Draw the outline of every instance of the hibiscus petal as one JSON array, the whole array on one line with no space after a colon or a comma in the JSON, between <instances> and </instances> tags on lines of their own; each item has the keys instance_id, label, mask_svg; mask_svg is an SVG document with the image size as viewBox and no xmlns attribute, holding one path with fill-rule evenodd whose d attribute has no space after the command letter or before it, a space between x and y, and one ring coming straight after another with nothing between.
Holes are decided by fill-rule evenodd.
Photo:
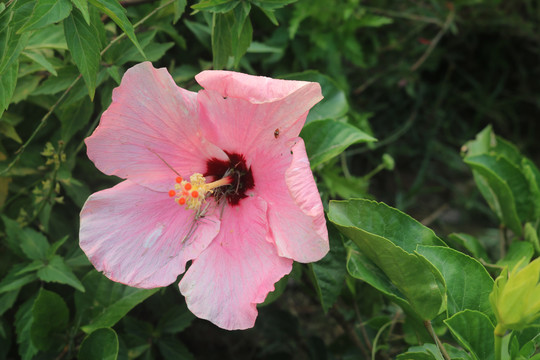
<instances>
[{"instance_id":1,"label":"hibiscus petal","mask_svg":"<svg viewBox=\"0 0 540 360\"><path fill-rule=\"evenodd\" d=\"M329 251L328 235L322 202L312 174L302 138L297 138L291 150L293 155L281 154L259 153L253 162L252 169L255 181L255 192L268 203L268 218L271 240L277 245L278 255L306 263L319 260Z\"/></svg>"},{"instance_id":2,"label":"hibiscus petal","mask_svg":"<svg viewBox=\"0 0 540 360\"><path fill-rule=\"evenodd\" d=\"M258 147L275 146L278 138L282 139L289 139L297 137L305 121L309 109L322 99L321 89L318 83L285 80L277 80L231 72L217 71L206 71L195 77L205 89L200 91L198 96L200 107L201 124L205 137L214 144L229 152L236 152L246 154Z\"/></svg>"},{"instance_id":3,"label":"hibiscus petal","mask_svg":"<svg viewBox=\"0 0 540 360\"><path fill-rule=\"evenodd\" d=\"M194 216L193 210L187 210L179 205L166 194L153 191L127 180L111 188L95 193L86 202L81 212L80 245L94 266L112 280L136 287L149 288L165 286L175 281L178 275L184 272L186 262L198 256L219 232L220 222L216 216L209 216L199 220L196 226L192 228ZM186 240L186 235L190 235Z\"/></svg>"},{"instance_id":4,"label":"hibiscus petal","mask_svg":"<svg viewBox=\"0 0 540 360\"><path fill-rule=\"evenodd\" d=\"M185 178L196 172L204 172L206 168L206 159L214 157L226 159L225 154L203 138L199 126L198 107L195 93L180 88L176 85L166 69L155 69L148 61L137 65L127 70L119 87L114 90L112 104L103 114L100 124L92 135L86 141L89 157L102 172L128 179L155 190L166 191L174 184L175 171Z\"/></svg>"},{"instance_id":5,"label":"hibiscus petal","mask_svg":"<svg viewBox=\"0 0 540 360\"><path fill-rule=\"evenodd\" d=\"M274 79L262 76L256 76L230 71L222 71L208 70L202 72L195 76L196 81L205 89L217 91L222 97L231 97L244 99L254 103L261 103L277 101L285 98L300 90L307 96L319 98L315 103L322 99L320 87L318 83L299 81Z\"/></svg>"},{"instance_id":6,"label":"hibiscus petal","mask_svg":"<svg viewBox=\"0 0 540 360\"><path fill-rule=\"evenodd\" d=\"M239 206L224 208L220 233L208 248L193 262L180 282L180 290L185 297L188 307L196 316L209 320L218 326L228 330L249 328L254 325L257 314L256 303L263 302L267 294L274 289L274 283L292 270L292 261L278 256L273 244L265 241L267 231L266 214L266 203L260 198L249 198L243 200Z\"/></svg>"}]
</instances>

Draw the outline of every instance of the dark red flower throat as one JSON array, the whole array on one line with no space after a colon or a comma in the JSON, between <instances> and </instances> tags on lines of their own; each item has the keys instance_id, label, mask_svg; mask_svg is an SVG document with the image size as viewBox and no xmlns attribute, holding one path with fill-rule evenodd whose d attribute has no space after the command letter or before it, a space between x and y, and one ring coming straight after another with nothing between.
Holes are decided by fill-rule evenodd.
<instances>
[{"instance_id":1,"label":"dark red flower throat","mask_svg":"<svg viewBox=\"0 0 540 360\"><path fill-rule=\"evenodd\" d=\"M235 153L231 153L225 152L230 160L220 160L216 158L209 159L207 162L207 169L204 175L205 177L210 176L214 177L214 181L228 176L232 178L231 184L227 186L223 186L215 189L213 195L217 202L225 200L232 206L238 205L240 200L249 196L245 193L249 190L254 188L254 181L251 169L247 167L245 159L243 155Z\"/></svg>"}]
</instances>

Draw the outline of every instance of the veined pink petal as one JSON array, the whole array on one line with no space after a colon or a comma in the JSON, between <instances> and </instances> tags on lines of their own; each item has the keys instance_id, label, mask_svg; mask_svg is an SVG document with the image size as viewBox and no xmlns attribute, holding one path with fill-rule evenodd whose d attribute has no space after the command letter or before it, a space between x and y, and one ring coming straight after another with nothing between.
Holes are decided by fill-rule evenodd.
<instances>
[{"instance_id":1,"label":"veined pink petal","mask_svg":"<svg viewBox=\"0 0 540 360\"><path fill-rule=\"evenodd\" d=\"M187 210L179 205L165 193L154 191L127 180L111 188L95 193L86 202L81 212L80 239L80 246L97 270L101 271L112 280L136 287L147 288L165 286L175 281L178 275L184 272L186 262L198 256L219 233L220 222L217 216L211 215L198 221L198 225L192 229L194 214L192 210ZM184 238L191 233L188 239Z\"/></svg>"},{"instance_id":2,"label":"veined pink petal","mask_svg":"<svg viewBox=\"0 0 540 360\"><path fill-rule=\"evenodd\" d=\"M268 219L271 239L276 244L279 255L301 262L311 262L319 260L326 255L329 249L328 236L322 203L311 170L304 143L301 138L297 138L291 150L293 155L283 154L259 153L251 165L255 180L255 192L268 203Z\"/></svg>"},{"instance_id":3,"label":"veined pink petal","mask_svg":"<svg viewBox=\"0 0 540 360\"><path fill-rule=\"evenodd\" d=\"M256 148L274 146L283 140L297 137L305 121L309 109L322 99L320 85L317 83L277 80L229 72L218 72L226 74L222 76L209 76L215 72L203 72L201 76L197 78L200 83L208 88L199 92L198 97L200 107L201 125L205 137L210 141L225 151L242 153L246 156Z\"/></svg>"},{"instance_id":4,"label":"veined pink petal","mask_svg":"<svg viewBox=\"0 0 540 360\"><path fill-rule=\"evenodd\" d=\"M305 96L319 98L315 103L322 99L320 87L318 83L299 81L274 79L262 76L256 76L230 71L208 70L202 72L195 76L196 81L205 89L217 91L223 97L229 97L245 99L253 103L260 103L271 102L283 99L300 90Z\"/></svg>"},{"instance_id":5,"label":"veined pink petal","mask_svg":"<svg viewBox=\"0 0 540 360\"><path fill-rule=\"evenodd\" d=\"M156 69L147 61L129 69L125 74L119 87L114 90L112 104L103 114L100 124L92 135L86 141L89 157L102 172L128 179L155 190L166 191L174 184L175 173L173 169L185 178L196 172L204 172L206 168L205 160L213 157L227 159L222 151L206 141L202 136L199 126L198 106L195 93L180 88L176 85L166 69Z\"/></svg>"},{"instance_id":6,"label":"veined pink petal","mask_svg":"<svg viewBox=\"0 0 540 360\"><path fill-rule=\"evenodd\" d=\"M254 197L243 200L239 206L225 208L222 219L221 231L209 247L194 261L180 282L180 290L185 297L189 309L197 316L208 320L225 329L245 329L253 326L257 315L256 304L264 301L268 292L274 290L274 283L292 270L292 260L277 256L274 245L264 240L267 232L266 203L261 199Z\"/></svg>"}]
</instances>

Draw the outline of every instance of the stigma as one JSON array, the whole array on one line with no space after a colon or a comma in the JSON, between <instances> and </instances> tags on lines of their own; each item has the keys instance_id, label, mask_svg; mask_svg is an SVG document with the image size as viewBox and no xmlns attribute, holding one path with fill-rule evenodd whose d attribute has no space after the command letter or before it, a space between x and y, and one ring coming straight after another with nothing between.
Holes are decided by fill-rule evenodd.
<instances>
[{"instance_id":1,"label":"stigma","mask_svg":"<svg viewBox=\"0 0 540 360\"><path fill-rule=\"evenodd\" d=\"M171 189L168 194L178 204L192 210L198 211L206 200L208 196L212 195L214 189L221 186L229 185L232 181L232 177L225 177L219 180L207 184L205 178L201 173L196 173L191 175L189 181L185 180L180 176L176 177L175 182L174 189Z\"/></svg>"}]
</instances>

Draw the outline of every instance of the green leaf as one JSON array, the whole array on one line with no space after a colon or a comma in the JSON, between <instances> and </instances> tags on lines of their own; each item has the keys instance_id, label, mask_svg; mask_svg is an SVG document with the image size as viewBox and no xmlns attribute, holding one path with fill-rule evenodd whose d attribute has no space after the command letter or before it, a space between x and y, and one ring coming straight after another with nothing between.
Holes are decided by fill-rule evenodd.
<instances>
[{"instance_id":1,"label":"green leaf","mask_svg":"<svg viewBox=\"0 0 540 360\"><path fill-rule=\"evenodd\" d=\"M484 260L489 262L489 258L484 247L477 238L468 234L460 233L453 233L448 235L449 239L453 241L463 247L471 254L476 258L480 258Z\"/></svg>"},{"instance_id":2,"label":"green leaf","mask_svg":"<svg viewBox=\"0 0 540 360\"><path fill-rule=\"evenodd\" d=\"M35 75L20 77L17 83L13 96L11 100L15 104L28 98L34 91L37 88L42 77L37 74Z\"/></svg>"},{"instance_id":3,"label":"green leaf","mask_svg":"<svg viewBox=\"0 0 540 360\"><path fill-rule=\"evenodd\" d=\"M62 106L55 112L61 123L61 138L65 143L69 142L74 135L80 130L87 125L93 114L94 106L92 102L86 97L77 102Z\"/></svg>"},{"instance_id":4,"label":"green leaf","mask_svg":"<svg viewBox=\"0 0 540 360\"><path fill-rule=\"evenodd\" d=\"M262 9L269 10L274 10L295 2L299 0L251 0L252 3Z\"/></svg>"},{"instance_id":5,"label":"green leaf","mask_svg":"<svg viewBox=\"0 0 540 360\"><path fill-rule=\"evenodd\" d=\"M139 52L131 42L125 41L121 41L111 47L105 56L107 62L112 63L118 66L122 65L128 62L140 62L145 61L145 59ZM171 46L175 45L170 42L161 44L154 40L158 30L152 30L139 34L140 44L147 56L146 60L151 61L156 61L160 59Z\"/></svg>"},{"instance_id":6,"label":"green leaf","mask_svg":"<svg viewBox=\"0 0 540 360\"><path fill-rule=\"evenodd\" d=\"M533 217L535 219L540 218L540 170L536 166L531 160L527 158L523 158L521 165L523 173L527 180L529 184L529 193L532 198L531 200L533 204L534 208L534 212Z\"/></svg>"},{"instance_id":7,"label":"green leaf","mask_svg":"<svg viewBox=\"0 0 540 360\"><path fill-rule=\"evenodd\" d=\"M445 244L434 232L406 214L383 203L362 199L352 199L347 201L332 201L330 204L330 214L332 214L332 222L339 222L339 225L343 227L359 228L368 233L372 234L376 234L387 239L407 252L413 254L418 245L424 245L445 246Z\"/></svg>"},{"instance_id":8,"label":"green leaf","mask_svg":"<svg viewBox=\"0 0 540 360\"><path fill-rule=\"evenodd\" d=\"M45 236L41 233L29 228L24 228L19 236L20 246L22 250L28 259L35 260L42 260L46 259L47 250L50 246Z\"/></svg>"},{"instance_id":9,"label":"green leaf","mask_svg":"<svg viewBox=\"0 0 540 360\"><path fill-rule=\"evenodd\" d=\"M337 119L341 118L347 114L349 107L345 93L333 79L316 71L304 71L306 72L292 74L282 77L284 79L317 82L321 85L323 99L310 110L306 122L308 123L312 121L318 120Z\"/></svg>"},{"instance_id":10,"label":"green leaf","mask_svg":"<svg viewBox=\"0 0 540 360\"><path fill-rule=\"evenodd\" d=\"M520 183L519 175L515 178L515 174L519 173L512 164L503 158L495 158L489 155L479 155L463 159L473 170L475 180L480 191L488 203L490 207L497 215L502 223L512 230L516 235L520 236L522 232L521 227L521 222L517 210L517 206L511 186L507 181L507 178L514 178Z\"/></svg>"},{"instance_id":11,"label":"green leaf","mask_svg":"<svg viewBox=\"0 0 540 360\"><path fill-rule=\"evenodd\" d=\"M17 299L20 289L20 288L1 294L0 297L0 318L7 310L11 309Z\"/></svg>"},{"instance_id":12,"label":"green leaf","mask_svg":"<svg viewBox=\"0 0 540 360\"><path fill-rule=\"evenodd\" d=\"M1 218L4 223L6 235L3 240L3 245L7 246L14 254L22 258L26 256L22 251L20 245L21 239L24 237L23 230L18 222L7 217L3 215L0 215Z\"/></svg>"},{"instance_id":13,"label":"green leaf","mask_svg":"<svg viewBox=\"0 0 540 360\"><path fill-rule=\"evenodd\" d=\"M495 322L495 318L489 300L489 295L493 288L494 281L486 270L477 260L450 248L419 245L416 251L429 260L441 273L444 277L447 289L448 303L448 314L451 316L466 309L477 310L487 315Z\"/></svg>"},{"instance_id":14,"label":"green leaf","mask_svg":"<svg viewBox=\"0 0 540 360\"><path fill-rule=\"evenodd\" d=\"M213 15L212 34L212 46L214 69L221 69L227 66L230 57L234 58L234 65L237 66L241 58L246 52L252 40L252 26L248 15L250 10L249 3L242 3L242 5L237 7L235 10L224 13L216 13Z\"/></svg>"},{"instance_id":15,"label":"green leaf","mask_svg":"<svg viewBox=\"0 0 540 360\"><path fill-rule=\"evenodd\" d=\"M55 282L69 285L78 290L85 293L85 288L69 267L65 264L63 258L58 255L54 255L50 261L42 268L38 270L37 275L41 280L48 282Z\"/></svg>"},{"instance_id":16,"label":"green leaf","mask_svg":"<svg viewBox=\"0 0 540 360\"><path fill-rule=\"evenodd\" d=\"M126 11L120 4L117 0L89 0L90 3L99 9L106 14L125 32L127 36L133 43L141 54L142 56L146 58L145 54L138 41L135 34L133 26L126 15Z\"/></svg>"},{"instance_id":17,"label":"green leaf","mask_svg":"<svg viewBox=\"0 0 540 360\"><path fill-rule=\"evenodd\" d=\"M443 356L438 348L436 344L425 344L421 346L416 346L410 347L406 353L401 354L396 357L396 360L444 360Z\"/></svg>"},{"instance_id":18,"label":"green leaf","mask_svg":"<svg viewBox=\"0 0 540 360\"><path fill-rule=\"evenodd\" d=\"M529 263L532 258L534 254L534 249L532 244L527 242L513 242L510 246L505 256L497 262L497 265L502 266L502 267L507 266L511 269L517 264L524 259L523 264Z\"/></svg>"},{"instance_id":19,"label":"green leaf","mask_svg":"<svg viewBox=\"0 0 540 360\"><path fill-rule=\"evenodd\" d=\"M191 8L197 10L208 11L218 13L224 13L233 10L236 6L240 4L240 0L203 0L196 4L191 6Z\"/></svg>"},{"instance_id":20,"label":"green leaf","mask_svg":"<svg viewBox=\"0 0 540 360\"><path fill-rule=\"evenodd\" d=\"M33 359L35 354L37 354L38 350L31 340L31 329L34 318L32 310L36 297L35 295L20 306L15 316L15 325L17 336L17 342L19 345L19 354L22 360L29 360Z\"/></svg>"},{"instance_id":21,"label":"green leaf","mask_svg":"<svg viewBox=\"0 0 540 360\"><path fill-rule=\"evenodd\" d=\"M484 314L478 311L470 310L464 310L443 321L447 325L455 339L466 349L471 353L476 360L489 360L494 359L494 326L488 317Z\"/></svg>"},{"instance_id":22,"label":"green leaf","mask_svg":"<svg viewBox=\"0 0 540 360\"><path fill-rule=\"evenodd\" d=\"M90 17L88 7L88 0L71 0L72 2L77 8L81 13L87 24L90 25Z\"/></svg>"},{"instance_id":23,"label":"green leaf","mask_svg":"<svg viewBox=\"0 0 540 360\"><path fill-rule=\"evenodd\" d=\"M3 113L8 107L11 102L12 97L16 86L17 80L17 75L19 66L19 62L14 62L11 66L6 69L5 73L0 76L0 119Z\"/></svg>"},{"instance_id":24,"label":"green leaf","mask_svg":"<svg viewBox=\"0 0 540 360\"><path fill-rule=\"evenodd\" d=\"M25 50L45 49L68 50L67 44L65 39L64 30L64 26L60 24L56 25L52 25L34 32L33 31L31 35Z\"/></svg>"},{"instance_id":25,"label":"green leaf","mask_svg":"<svg viewBox=\"0 0 540 360\"><path fill-rule=\"evenodd\" d=\"M182 15L185 11L185 8L187 4L187 0L175 0L173 4L174 13L173 20L173 24L176 24Z\"/></svg>"},{"instance_id":26,"label":"green leaf","mask_svg":"<svg viewBox=\"0 0 540 360\"><path fill-rule=\"evenodd\" d=\"M328 190L330 196L334 198L339 197L344 199L355 198L368 198L369 180L363 177L358 177L354 176L346 177L340 174L337 169L334 171L327 171L325 167L324 170L320 171L318 175L321 177Z\"/></svg>"},{"instance_id":27,"label":"green leaf","mask_svg":"<svg viewBox=\"0 0 540 360\"><path fill-rule=\"evenodd\" d=\"M354 126L346 123L329 119L309 122L303 129L300 136L305 140L306 149L312 169L316 167L320 164L325 162L339 155L352 144L377 141L377 140Z\"/></svg>"},{"instance_id":28,"label":"green leaf","mask_svg":"<svg viewBox=\"0 0 540 360\"><path fill-rule=\"evenodd\" d=\"M538 237L538 233L537 231L531 223L526 223L524 229L524 240L529 242L533 247L537 255L540 255L540 242Z\"/></svg>"},{"instance_id":29,"label":"green leaf","mask_svg":"<svg viewBox=\"0 0 540 360\"><path fill-rule=\"evenodd\" d=\"M158 348L163 359L170 360L183 359L187 360L196 359L193 355L185 345L176 338L170 337L165 338L160 338L157 343Z\"/></svg>"},{"instance_id":30,"label":"green leaf","mask_svg":"<svg viewBox=\"0 0 540 360\"><path fill-rule=\"evenodd\" d=\"M41 53L34 51L23 51L22 54L34 62L40 65L45 69L55 76L57 76L57 73L54 67Z\"/></svg>"},{"instance_id":31,"label":"green leaf","mask_svg":"<svg viewBox=\"0 0 540 360\"><path fill-rule=\"evenodd\" d=\"M444 245L440 239L430 230L401 212L386 205L359 199L347 201L331 201L328 217L330 221L334 223L342 233L354 241L362 253L374 263L391 281L407 300L411 307L422 320L430 320L446 309L446 290L443 278L439 271L421 255L413 253L417 244L436 245Z\"/></svg>"},{"instance_id":32,"label":"green leaf","mask_svg":"<svg viewBox=\"0 0 540 360\"><path fill-rule=\"evenodd\" d=\"M357 22L357 26L362 27L380 27L388 24L392 24L393 23L393 19L388 17L377 15L370 14L366 13L359 18Z\"/></svg>"},{"instance_id":33,"label":"green leaf","mask_svg":"<svg viewBox=\"0 0 540 360\"><path fill-rule=\"evenodd\" d=\"M102 328L94 331L85 337L79 349L78 358L81 360L116 360L118 355L119 345L117 334L112 328Z\"/></svg>"},{"instance_id":34,"label":"green leaf","mask_svg":"<svg viewBox=\"0 0 540 360\"><path fill-rule=\"evenodd\" d=\"M26 267L27 263L21 264L15 264L8 272L4 278L0 282L0 294L20 289L23 286L36 280L37 278L36 274L32 273L30 274L24 273L20 274L21 270L22 270Z\"/></svg>"},{"instance_id":35,"label":"green leaf","mask_svg":"<svg viewBox=\"0 0 540 360\"><path fill-rule=\"evenodd\" d=\"M63 68L58 71L58 76L54 77L50 77L42 83L37 90L33 92L33 95L53 95L65 90L72 84L79 74L78 69L74 66L69 66Z\"/></svg>"},{"instance_id":36,"label":"green leaf","mask_svg":"<svg viewBox=\"0 0 540 360\"><path fill-rule=\"evenodd\" d=\"M43 289L41 289L33 305L32 310L33 320L30 333L33 344L40 350L46 351L59 343L61 344L63 339L63 333L66 329L69 318L69 311L67 306L63 299L56 293Z\"/></svg>"},{"instance_id":37,"label":"green leaf","mask_svg":"<svg viewBox=\"0 0 540 360\"><path fill-rule=\"evenodd\" d=\"M389 277L374 263L366 256L360 252L359 247L352 241L347 244L347 271L352 277L363 281L367 283L388 297L402 307L408 307L409 305L405 295L394 285Z\"/></svg>"},{"instance_id":38,"label":"green leaf","mask_svg":"<svg viewBox=\"0 0 540 360\"><path fill-rule=\"evenodd\" d=\"M78 10L74 10L70 16L64 22L64 29L66 36L66 41L69 49L74 61L81 73L87 87L90 98L93 99L95 91L97 75L99 69L100 53L100 44L99 40L94 33L93 27L87 24L81 14Z\"/></svg>"},{"instance_id":39,"label":"green leaf","mask_svg":"<svg viewBox=\"0 0 540 360\"><path fill-rule=\"evenodd\" d=\"M22 33L26 31L39 29L60 21L66 18L70 13L72 9L71 1L67 0L41 0L37 1L30 17L23 27L18 30L18 33Z\"/></svg>"},{"instance_id":40,"label":"green leaf","mask_svg":"<svg viewBox=\"0 0 540 360\"><path fill-rule=\"evenodd\" d=\"M78 312L83 316L83 320L81 329L87 333L90 333L99 328L110 327L115 324L134 307L160 289L139 289L126 286L112 281L108 279L100 273L92 271L83 279L82 283L86 290L86 294L78 293L75 294L75 301Z\"/></svg>"},{"instance_id":41,"label":"green leaf","mask_svg":"<svg viewBox=\"0 0 540 360\"><path fill-rule=\"evenodd\" d=\"M55 242L51 245L47 252L47 259L51 259L55 255L57 250L66 242L69 237L69 235L67 235Z\"/></svg>"},{"instance_id":42,"label":"green leaf","mask_svg":"<svg viewBox=\"0 0 540 360\"><path fill-rule=\"evenodd\" d=\"M8 68L18 59L20 54L25 47L31 33L19 34L16 33L19 28L27 19L31 12L35 2L30 0L22 0L15 2L5 11L0 14L0 79Z\"/></svg>"},{"instance_id":43,"label":"green leaf","mask_svg":"<svg viewBox=\"0 0 540 360\"><path fill-rule=\"evenodd\" d=\"M20 144L22 144L22 140L18 134L14 126L10 123L6 121L2 121L0 118L0 134L1 134L15 141ZM1 179L2 183L5 184L10 182L9 178L5 178ZM7 196L7 189L4 191L6 191L5 196ZM0 110L0 115L1 117L2 110Z\"/></svg>"},{"instance_id":44,"label":"green leaf","mask_svg":"<svg viewBox=\"0 0 540 360\"><path fill-rule=\"evenodd\" d=\"M330 250L326 256L317 262L309 264L310 268L312 272L315 285L321 304L325 313L333 306L341 292L345 282L346 270L345 263L346 255L346 251L341 238L341 234L332 226L329 226L329 232Z\"/></svg>"}]
</instances>

